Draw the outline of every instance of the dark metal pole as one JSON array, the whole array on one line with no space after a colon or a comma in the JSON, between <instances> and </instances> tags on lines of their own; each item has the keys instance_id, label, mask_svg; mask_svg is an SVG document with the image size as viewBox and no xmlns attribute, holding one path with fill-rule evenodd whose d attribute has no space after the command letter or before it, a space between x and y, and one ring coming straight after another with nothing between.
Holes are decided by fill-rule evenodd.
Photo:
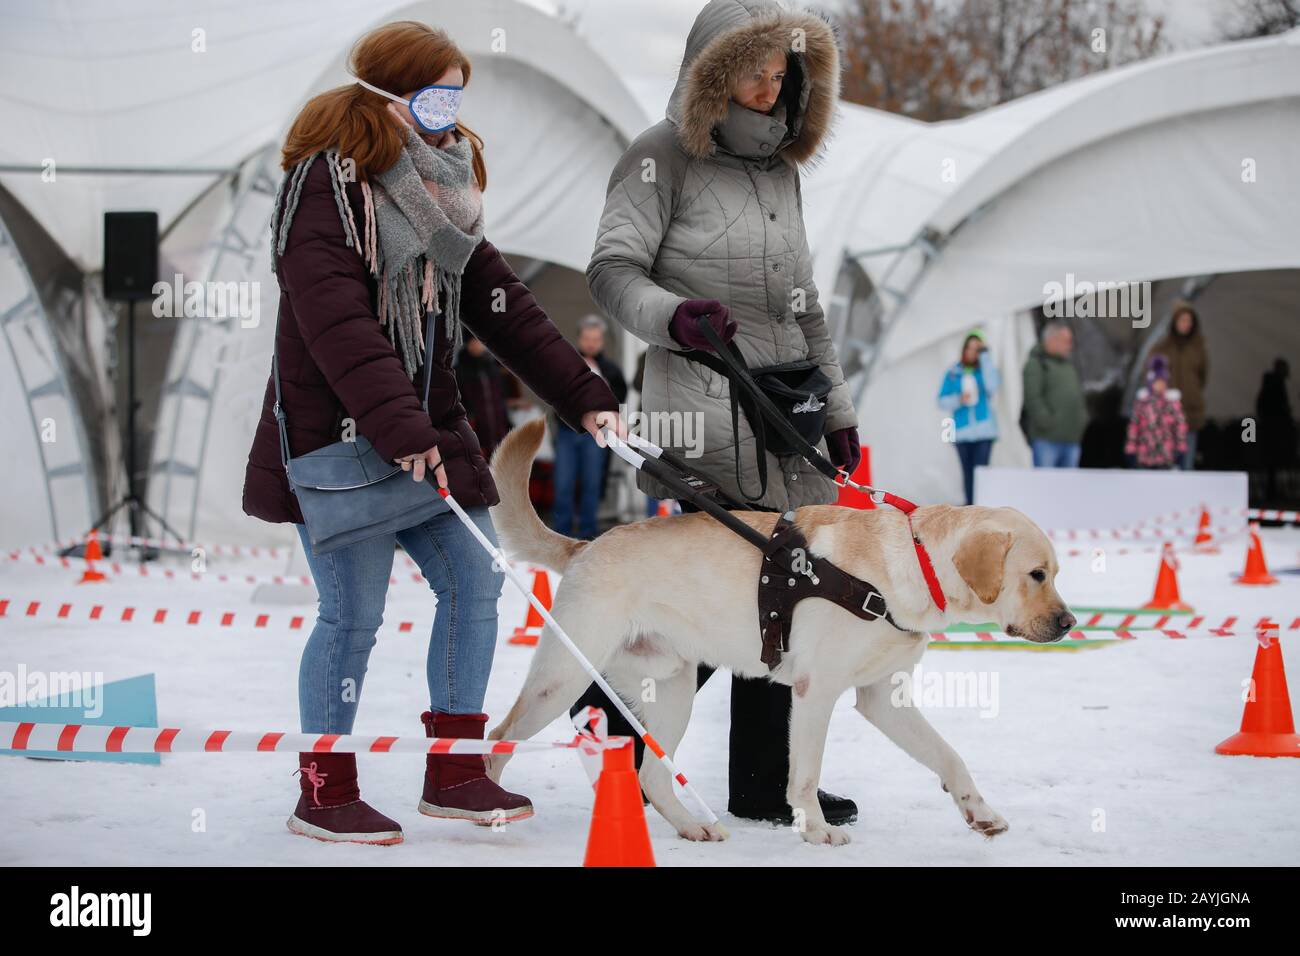
<instances>
[{"instance_id":1,"label":"dark metal pole","mask_svg":"<svg viewBox=\"0 0 1300 956\"><path fill-rule=\"evenodd\" d=\"M136 299L133 295L128 302L128 377L127 444L126 457L128 485L127 493L130 534L133 538L140 535L138 510L136 506L139 500L136 489L136 360L135 337L136 333L135 316Z\"/></svg>"}]
</instances>

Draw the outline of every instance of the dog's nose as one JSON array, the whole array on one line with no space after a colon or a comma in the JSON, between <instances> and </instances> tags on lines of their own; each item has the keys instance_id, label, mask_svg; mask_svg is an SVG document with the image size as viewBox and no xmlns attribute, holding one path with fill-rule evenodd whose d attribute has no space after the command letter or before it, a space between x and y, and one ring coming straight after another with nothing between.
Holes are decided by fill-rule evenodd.
<instances>
[{"instance_id":1,"label":"dog's nose","mask_svg":"<svg viewBox=\"0 0 1300 956\"><path fill-rule=\"evenodd\" d=\"M1057 625L1062 635L1069 633L1073 629L1077 622L1076 617L1068 611L1062 611L1057 618Z\"/></svg>"}]
</instances>

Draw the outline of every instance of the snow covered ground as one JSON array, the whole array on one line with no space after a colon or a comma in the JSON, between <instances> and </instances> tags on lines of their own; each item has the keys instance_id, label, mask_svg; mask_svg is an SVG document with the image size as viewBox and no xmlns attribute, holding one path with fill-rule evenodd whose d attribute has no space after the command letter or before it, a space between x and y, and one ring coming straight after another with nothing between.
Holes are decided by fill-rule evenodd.
<instances>
[{"instance_id":1,"label":"snow covered ground","mask_svg":"<svg viewBox=\"0 0 1300 956\"><path fill-rule=\"evenodd\" d=\"M683 842L651 809L648 821L659 865L1179 865L1294 864L1300 860L1300 761L1217 757L1213 745L1237 730L1256 643L1244 637L1179 641L1151 638L1078 650L932 646L921 664L923 671L976 671L989 689L997 681L996 716L980 716L980 706L925 707L929 718L966 761L989 803L1011 822L1010 832L990 842L968 830L938 782L857 715L847 694L832 719L822 786L857 799L862 813L845 848L809 847L790 831L723 817L732 839L719 845ZM416 814L423 760L410 756L361 756L364 797L403 824L407 842L397 847L330 846L293 836L283 826L298 793L293 755L171 755L158 767L0 757L0 864L575 865L582 861L592 793L575 755L560 752L521 755L512 762L504 783L533 797L538 816L496 831ZM0 560L0 598L14 601L0 623L0 671L100 671L107 680L156 673L160 724L259 731L297 730L296 671L303 632L25 619L13 607L32 599L243 611L252 607L254 585L120 576L105 585L75 585L77 572ZM418 735L425 700L423 640L385 627L371 659L356 733ZM1237 537L1217 555L1183 554L1180 576L1183 596L1205 614L1270 615L1286 624L1300 615L1300 574L1279 573L1282 584L1252 589L1230 583L1243 564L1245 538ZM714 678L703 690L677 760L719 814L725 809L729 680ZM1105 573L1094 573L1087 557L1064 558L1058 588L1072 605L1135 606L1149 598L1159 560L1155 554L1110 555ZM522 681L531 650L504 642L524 615L524 600L507 584L501 603L502 634L486 706L494 718L505 712ZM431 620L432 596L406 580L390 589L387 619ZM1265 553L1275 574L1300 565L1300 529L1264 530ZM212 558L211 572L274 574L284 569L274 560ZM1282 638L1293 694L1300 695L1300 634ZM558 720L545 736L565 740L571 730ZM205 832L191 829L198 809L206 816ZM295 610L313 617L310 599ZM395 572L409 576L399 553ZM281 614L283 605L253 608Z\"/></svg>"}]
</instances>

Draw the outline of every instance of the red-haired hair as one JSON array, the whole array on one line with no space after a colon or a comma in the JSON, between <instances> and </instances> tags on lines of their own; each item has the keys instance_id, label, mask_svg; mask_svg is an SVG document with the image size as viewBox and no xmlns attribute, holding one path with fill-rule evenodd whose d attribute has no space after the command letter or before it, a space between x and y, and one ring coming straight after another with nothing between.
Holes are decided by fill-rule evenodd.
<instances>
[{"instance_id":1,"label":"red-haired hair","mask_svg":"<svg viewBox=\"0 0 1300 956\"><path fill-rule=\"evenodd\" d=\"M286 170L319 151L333 148L354 161L361 180L392 167L402 150L406 133L386 108L391 101L354 83L318 94L306 103L289 129L282 151L281 166ZM399 21L376 28L358 39L347 58L350 72L374 86L399 96L435 83L448 70L459 65L467 86L472 64L445 32L416 21ZM480 189L487 188L482 138L458 121L457 128L472 145L473 167Z\"/></svg>"}]
</instances>

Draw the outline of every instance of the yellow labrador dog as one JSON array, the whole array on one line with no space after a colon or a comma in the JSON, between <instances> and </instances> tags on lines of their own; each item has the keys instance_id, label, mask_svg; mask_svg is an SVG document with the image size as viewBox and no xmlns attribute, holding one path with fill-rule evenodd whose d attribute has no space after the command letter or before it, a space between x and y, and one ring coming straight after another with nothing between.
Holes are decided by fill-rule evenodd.
<instances>
[{"instance_id":1,"label":"yellow labrador dog","mask_svg":"<svg viewBox=\"0 0 1300 956\"><path fill-rule=\"evenodd\" d=\"M554 569L564 575L553 601L553 616L672 755L689 722L700 662L748 677L766 677L794 688L789 737L790 770L787 797L807 842L845 844L848 834L826 823L816 796L830 714L841 693L855 688L857 710L903 750L936 773L970 827L991 837L1008 829L1008 823L984 801L963 761L914 707L891 704L891 675L912 672L929 641L925 633L956 624L995 621L1008 633L1041 643L1058 642L1076 622L1054 587L1058 565L1050 539L1032 522L1012 508L930 506L916 509L912 523L932 558L948 606L945 613L935 607L921 572L905 518L900 512L814 505L797 510L795 522L809 542L810 557L822 556L880 589L902 631L883 620L866 622L824 599L804 600L794 613L789 650L773 672L762 662L756 590L762 552L705 513L658 517L612 529L590 543L569 538L544 527L528 499L527 478L545 426L539 419L513 431L497 450L492 465L502 501L491 512L506 555ZM589 678L547 627L543 632L520 696L491 739L528 739L566 711L588 686ZM640 773L641 786L654 807L688 840L725 840L725 828L699 824L675 795L669 775L660 762L647 755ZM737 512L744 521L769 535L777 516L771 513ZM506 758L490 757L490 773L499 781Z\"/></svg>"}]
</instances>

